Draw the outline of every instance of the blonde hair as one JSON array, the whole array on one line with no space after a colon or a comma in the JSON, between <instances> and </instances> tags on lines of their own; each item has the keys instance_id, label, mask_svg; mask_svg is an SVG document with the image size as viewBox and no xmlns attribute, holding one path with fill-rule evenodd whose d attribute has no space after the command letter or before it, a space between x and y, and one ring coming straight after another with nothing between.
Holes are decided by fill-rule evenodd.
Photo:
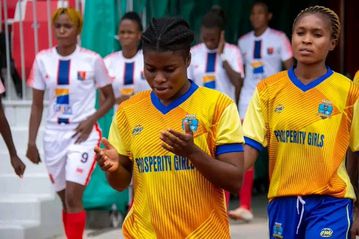
<instances>
[{"instance_id":1,"label":"blonde hair","mask_svg":"<svg viewBox=\"0 0 359 239\"><path fill-rule=\"evenodd\" d=\"M308 14L314 14L318 13L323 15L327 17L329 19L331 27L331 36L333 40L337 43L340 35L341 24L338 15L332 10L323 6L315 5L317 6L313 6L306 8L299 13L296 17L293 23L293 29L297 22L303 15Z\"/></svg>"},{"instance_id":2,"label":"blonde hair","mask_svg":"<svg viewBox=\"0 0 359 239\"><path fill-rule=\"evenodd\" d=\"M70 18L71 22L75 24L78 30L78 33L81 33L83 21L80 12L73 8L58 8L54 13L52 17L52 23L54 26L55 22L60 15L65 14Z\"/></svg>"}]
</instances>

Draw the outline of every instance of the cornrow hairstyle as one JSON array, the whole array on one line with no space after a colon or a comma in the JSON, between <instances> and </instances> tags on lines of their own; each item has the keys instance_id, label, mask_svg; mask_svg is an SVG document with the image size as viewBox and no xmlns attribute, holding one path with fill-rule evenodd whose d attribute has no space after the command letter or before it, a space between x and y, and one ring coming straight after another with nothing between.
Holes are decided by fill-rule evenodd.
<instances>
[{"instance_id":1,"label":"cornrow hairstyle","mask_svg":"<svg viewBox=\"0 0 359 239\"><path fill-rule=\"evenodd\" d=\"M331 28L331 36L333 40L337 43L340 35L341 24L338 15L332 10L323 6L315 5L317 6L312 6L305 9L300 12L294 20L292 28L294 29L294 27L298 21L303 15L308 14L316 14L318 13L323 15L327 17L330 22Z\"/></svg>"},{"instance_id":2,"label":"cornrow hairstyle","mask_svg":"<svg viewBox=\"0 0 359 239\"><path fill-rule=\"evenodd\" d=\"M153 18L149 26L145 31L142 36L142 46L144 51L148 50L163 51L183 51L185 58L190 54L190 50L191 44L194 38L193 32L191 31L187 22L181 18L177 17L165 17L163 18L155 19Z\"/></svg>"},{"instance_id":3,"label":"cornrow hairstyle","mask_svg":"<svg viewBox=\"0 0 359 239\"><path fill-rule=\"evenodd\" d=\"M224 13L220 6L216 5L214 5L210 11L202 18L202 23L200 24L204 27L209 28L214 28L216 27L220 29L221 30L223 30L225 26L225 22Z\"/></svg>"},{"instance_id":4,"label":"cornrow hairstyle","mask_svg":"<svg viewBox=\"0 0 359 239\"><path fill-rule=\"evenodd\" d=\"M128 19L129 20L136 22L136 23L138 26L139 31L142 32L143 30L142 22L141 19L137 13L133 11L125 13L121 19L121 21Z\"/></svg>"},{"instance_id":5,"label":"cornrow hairstyle","mask_svg":"<svg viewBox=\"0 0 359 239\"><path fill-rule=\"evenodd\" d=\"M73 8L69 8L58 8L54 13L52 17L52 23L54 26L55 22L60 15L65 14L69 17L72 23L75 24L78 30L78 33L80 33L82 29L83 21L80 12Z\"/></svg>"}]
</instances>

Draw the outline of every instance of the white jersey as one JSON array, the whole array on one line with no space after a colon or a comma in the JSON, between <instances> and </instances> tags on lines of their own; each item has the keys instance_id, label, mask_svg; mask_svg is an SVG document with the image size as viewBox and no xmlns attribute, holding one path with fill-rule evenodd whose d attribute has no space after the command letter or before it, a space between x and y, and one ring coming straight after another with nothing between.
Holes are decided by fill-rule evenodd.
<instances>
[{"instance_id":1,"label":"white jersey","mask_svg":"<svg viewBox=\"0 0 359 239\"><path fill-rule=\"evenodd\" d=\"M4 93L5 92L5 88L1 80L0 81L0 94Z\"/></svg>"},{"instance_id":2,"label":"white jersey","mask_svg":"<svg viewBox=\"0 0 359 239\"><path fill-rule=\"evenodd\" d=\"M58 54L55 47L39 52L36 56L28 81L28 85L35 89L47 91L49 103L46 128L51 129L60 129L75 128L79 122L83 121L95 112L96 88L100 88L112 83L104 63L101 57L96 53L86 49L77 46L74 52L68 56L62 56Z\"/></svg>"},{"instance_id":3,"label":"white jersey","mask_svg":"<svg viewBox=\"0 0 359 239\"><path fill-rule=\"evenodd\" d=\"M259 81L282 70L282 62L292 58L293 55L290 43L285 33L272 29L268 27L261 36L255 36L254 31L252 31L246 34L239 39L238 44L242 53L245 66L245 77L239 101L239 109L241 118L244 118L249 102Z\"/></svg>"},{"instance_id":4,"label":"white jersey","mask_svg":"<svg viewBox=\"0 0 359 239\"><path fill-rule=\"evenodd\" d=\"M226 94L234 100L235 100L235 87L231 82L224 68L223 69L222 61L220 57L217 52L217 49L213 50L208 49L204 43L201 43L191 48L191 63L188 69L188 78L192 79L197 85L203 86L214 89ZM239 73L243 76L243 68L242 57L239 48L236 46L231 44L225 43L225 45L223 53L226 57L229 63L233 70Z\"/></svg>"},{"instance_id":5,"label":"white jersey","mask_svg":"<svg viewBox=\"0 0 359 239\"><path fill-rule=\"evenodd\" d=\"M118 51L111 54L105 57L104 61L107 68L110 76L112 79L112 85L115 97L117 98L123 95L131 95L138 92L146 90L150 88L147 82L144 77L143 70L144 66L142 50L139 50L134 57L130 58L125 58L122 53L122 51Z\"/></svg>"}]
</instances>

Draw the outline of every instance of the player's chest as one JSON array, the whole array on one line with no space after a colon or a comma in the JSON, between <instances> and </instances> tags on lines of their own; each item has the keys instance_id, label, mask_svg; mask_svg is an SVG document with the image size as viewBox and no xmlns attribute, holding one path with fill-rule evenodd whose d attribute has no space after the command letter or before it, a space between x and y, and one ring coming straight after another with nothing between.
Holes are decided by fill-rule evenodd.
<instances>
[{"instance_id":1,"label":"player's chest","mask_svg":"<svg viewBox=\"0 0 359 239\"><path fill-rule=\"evenodd\" d=\"M50 64L45 64L45 70L43 74L47 88L50 88L68 87L76 89L76 88L91 87L94 85L95 76L94 67L90 62L78 62L71 60L62 60L58 61L55 61Z\"/></svg>"},{"instance_id":2,"label":"player's chest","mask_svg":"<svg viewBox=\"0 0 359 239\"><path fill-rule=\"evenodd\" d=\"M244 62L249 63L256 59L260 59L268 61L273 60L277 60L275 59L280 58L281 50L281 46L277 43L279 42L271 41L257 40L253 40L247 43L246 43L244 48L242 51L242 53L244 57Z\"/></svg>"}]
</instances>

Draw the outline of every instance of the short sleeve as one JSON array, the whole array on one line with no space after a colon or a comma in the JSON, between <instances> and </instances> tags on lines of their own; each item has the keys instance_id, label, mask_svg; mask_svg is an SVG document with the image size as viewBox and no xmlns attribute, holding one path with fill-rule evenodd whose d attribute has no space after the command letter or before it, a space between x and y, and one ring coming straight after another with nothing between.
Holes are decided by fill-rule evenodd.
<instances>
[{"instance_id":1,"label":"short sleeve","mask_svg":"<svg viewBox=\"0 0 359 239\"><path fill-rule=\"evenodd\" d=\"M94 70L95 74L95 78L96 86L99 88L101 88L112 83L111 79L104 62L102 58L99 56L98 56L95 61L95 68Z\"/></svg>"},{"instance_id":2,"label":"short sleeve","mask_svg":"<svg viewBox=\"0 0 359 239\"><path fill-rule=\"evenodd\" d=\"M350 143L350 147L353 152L359 152L359 97L356 101L356 102L354 105L353 113L353 117L351 127L350 137L351 139Z\"/></svg>"},{"instance_id":3,"label":"short sleeve","mask_svg":"<svg viewBox=\"0 0 359 239\"><path fill-rule=\"evenodd\" d=\"M244 77L243 62L241 52L238 46L232 45L231 47L227 47L226 50L225 55L226 55L230 56L227 58L230 59L228 62L234 71L235 71L241 74L242 77Z\"/></svg>"},{"instance_id":4,"label":"short sleeve","mask_svg":"<svg viewBox=\"0 0 359 239\"><path fill-rule=\"evenodd\" d=\"M266 138L267 132L264 115L261 99L259 95L258 89L256 89L248 107L244 121L243 126L244 135L246 144L260 151L267 146L267 140Z\"/></svg>"},{"instance_id":5,"label":"short sleeve","mask_svg":"<svg viewBox=\"0 0 359 239\"><path fill-rule=\"evenodd\" d=\"M38 56L37 56L34 61L29 77L27 81L28 86L35 89L40 90L45 90L46 86L44 76L42 75L46 74L45 71L44 66L43 68L42 62Z\"/></svg>"},{"instance_id":6,"label":"short sleeve","mask_svg":"<svg viewBox=\"0 0 359 239\"><path fill-rule=\"evenodd\" d=\"M285 61L293 57L293 53L290 41L289 40L285 34L283 33L280 38L281 54L281 60L284 61Z\"/></svg>"},{"instance_id":7,"label":"short sleeve","mask_svg":"<svg viewBox=\"0 0 359 239\"><path fill-rule=\"evenodd\" d=\"M217 156L221 154L235 152L243 152L243 145L244 141L242 129L240 119L236 105L233 102L227 106L223 111L221 115L217 124L216 139L216 154Z\"/></svg>"},{"instance_id":8,"label":"short sleeve","mask_svg":"<svg viewBox=\"0 0 359 239\"><path fill-rule=\"evenodd\" d=\"M120 155L122 155L130 157L130 141L126 118L124 113L122 109L120 107L115 116L110 127L109 136L109 141L114 147Z\"/></svg>"}]
</instances>

